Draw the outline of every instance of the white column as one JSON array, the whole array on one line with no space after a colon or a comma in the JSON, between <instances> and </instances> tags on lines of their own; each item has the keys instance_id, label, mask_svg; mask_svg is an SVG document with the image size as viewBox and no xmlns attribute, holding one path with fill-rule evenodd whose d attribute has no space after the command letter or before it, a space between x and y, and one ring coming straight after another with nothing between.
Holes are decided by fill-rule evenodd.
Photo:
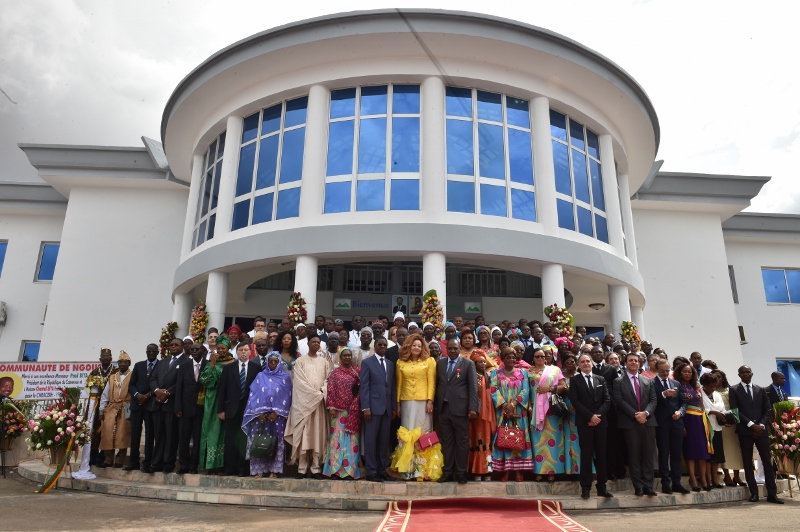
<instances>
[{"instance_id":1,"label":"white column","mask_svg":"<svg viewBox=\"0 0 800 532\"><path fill-rule=\"evenodd\" d=\"M300 218L309 220L317 218L322 214L325 183L326 159L323 154L327 153L327 141L329 92L327 88L321 85L313 85L309 91L306 120L305 141L304 153L311 155L303 158L302 187L299 214Z\"/></svg>"},{"instance_id":2,"label":"white column","mask_svg":"<svg viewBox=\"0 0 800 532\"><path fill-rule=\"evenodd\" d=\"M541 268L542 303L543 308L555 304L561 307L565 306L563 267L559 264L543 264ZM544 316L545 320L549 321L549 316Z\"/></svg>"},{"instance_id":3,"label":"white column","mask_svg":"<svg viewBox=\"0 0 800 532\"><path fill-rule=\"evenodd\" d=\"M422 215L425 220L430 221L438 216L446 207L442 202L446 200L446 149L445 126L445 87L440 77L429 77L424 80L421 87L421 99L422 105L421 126L423 143L421 147L421 203ZM444 299L444 294L437 289L440 299ZM430 289L426 285L425 290Z\"/></svg>"},{"instance_id":4,"label":"white column","mask_svg":"<svg viewBox=\"0 0 800 532\"><path fill-rule=\"evenodd\" d=\"M558 229L558 221L556 199L555 176L550 128L549 101L547 97L535 97L532 102L532 127L536 205L537 211L537 221L544 224L545 230L548 234L555 234ZM553 303L549 302L544 305Z\"/></svg>"},{"instance_id":5,"label":"white column","mask_svg":"<svg viewBox=\"0 0 800 532\"><path fill-rule=\"evenodd\" d=\"M605 201L609 240L609 244L618 250L620 255L624 255L624 248L622 228L622 222L613 146L613 138L608 134L601 134L599 138L602 172L603 186ZM617 327L620 325L616 324L613 326Z\"/></svg>"},{"instance_id":6,"label":"white column","mask_svg":"<svg viewBox=\"0 0 800 532\"><path fill-rule=\"evenodd\" d=\"M618 338L621 334L621 326L623 321L631 321L631 310L627 285L608 285L610 307L611 325L612 331Z\"/></svg>"},{"instance_id":7,"label":"white column","mask_svg":"<svg viewBox=\"0 0 800 532\"><path fill-rule=\"evenodd\" d=\"M423 294L432 289L436 290L440 303L442 307L445 319L447 319L446 292L446 256L442 253L432 252L424 254L422 258L423 274Z\"/></svg>"},{"instance_id":8,"label":"white column","mask_svg":"<svg viewBox=\"0 0 800 532\"><path fill-rule=\"evenodd\" d=\"M634 267L638 268L638 262L631 208L630 193L628 176L622 173L619 177L619 185L620 207L627 251L627 256Z\"/></svg>"},{"instance_id":9,"label":"white column","mask_svg":"<svg viewBox=\"0 0 800 532\"><path fill-rule=\"evenodd\" d=\"M232 219L233 205L238 168L243 122L242 116L228 116L227 123L226 138L223 162L221 170L220 185L218 200L217 215L214 234L217 238L230 232ZM222 323L211 326L222 327Z\"/></svg>"},{"instance_id":10,"label":"white column","mask_svg":"<svg viewBox=\"0 0 800 532\"><path fill-rule=\"evenodd\" d=\"M302 255L296 259L294 292L299 292L306 302L308 319L313 321L316 311L318 260L316 256Z\"/></svg>"},{"instance_id":11,"label":"white column","mask_svg":"<svg viewBox=\"0 0 800 532\"><path fill-rule=\"evenodd\" d=\"M179 326L175 336L181 338L189 334L190 317L192 306L192 297L190 293L174 293L174 299L172 321L175 321Z\"/></svg>"},{"instance_id":12,"label":"white column","mask_svg":"<svg viewBox=\"0 0 800 532\"><path fill-rule=\"evenodd\" d=\"M204 155L195 154L192 159L192 170L188 198L182 244L181 257L181 261L185 260L186 256L191 252L194 224L196 217L200 192L200 184L203 174Z\"/></svg>"},{"instance_id":13,"label":"white column","mask_svg":"<svg viewBox=\"0 0 800 532\"><path fill-rule=\"evenodd\" d=\"M642 340L646 339L645 327L644 320L643 311L643 307L639 306L631 306L631 321L636 324L639 332L640 337Z\"/></svg>"},{"instance_id":14,"label":"white column","mask_svg":"<svg viewBox=\"0 0 800 532\"><path fill-rule=\"evenodd\" d=\"M228 278L228 273L213 271L209 272L206 297L205 301L208 311L208 327L215 327L222 332L226 313Z\"/></svg>"}]
</instances>

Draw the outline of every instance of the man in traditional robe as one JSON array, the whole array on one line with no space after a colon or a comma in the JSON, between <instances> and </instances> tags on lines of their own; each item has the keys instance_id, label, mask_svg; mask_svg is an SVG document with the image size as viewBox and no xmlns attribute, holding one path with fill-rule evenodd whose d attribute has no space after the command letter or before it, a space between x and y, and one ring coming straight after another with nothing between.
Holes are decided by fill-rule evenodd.
<instances>
[{"instance_id":1,"label":"man in traditional robe","mask_svg":"<svg viewBox=\"0 0 800 532\"><path fill-rule=\"evenodd\" d=\"M102 425L99 449L105 453L105 461L98 467L111 467L122 468L131 440L130 432L129 409L130 396L128 389L131 373L130 369L131 361L130 357L125 351L121 351L118 360L118 366L119 370L110 376L101 397L99 409L100 420ZM117 450L116 459L113 450Z\"/></svg>"},{"instance_id":2,"label":"man in traditional robe","mask_svg":"<svg viewBox=\"0 0 800 532\"><path fill-rule=\"evenodd\" d=\"M297 359L294 368L292 405L287 422L285 439L292 447L291 463L299 462L297 478L305 478L310 467L312 477L319 480L323 479L320 466L321 460L325 455L328 445L329 423L325 404L328 376L332 370L332 365L327 357L319 356L320 344L319 338L315 336L310 339L308 344L309 350L308 354Z\"/></svg>"},{"instance_id":3,"label":"man in traditional robe","mask_svg":"<svg viewBox=\"0 0 800 532\"><path fill-rule=\"evenodd\" d=\"M94 395L95 399L93 408L88 417L91 429L91 452L90 465L99 465L104 463L103 453L99 451L101 426L101 422L99 418L99 411L100 395L105 388L108 380L110 376L120 370L112 365L112 354L110 348L102 348L99 360L100 366L92 370L87 379L87 383L92 382L98 383L96 385L89 387L90 396ZM91 389L96 387L96 393Z\"/></svg>"}]
</instances>

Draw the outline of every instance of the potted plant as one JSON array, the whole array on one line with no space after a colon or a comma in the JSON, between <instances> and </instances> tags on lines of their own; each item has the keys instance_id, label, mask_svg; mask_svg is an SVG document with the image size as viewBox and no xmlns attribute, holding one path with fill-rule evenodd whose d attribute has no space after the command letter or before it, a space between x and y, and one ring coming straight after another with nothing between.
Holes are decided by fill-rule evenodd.
<instances>
[{"instance_id":1,"label":"potted plant","mask_svg":"<svg viewBox=\"0 0 800 532\"><path fill-rule=\"evenodd\" d=\"M84 420L79 403L81 391L77 388L61 389L62 395L59 401L53 404L42 413L38 414L28 421L28 428L30 435L28 441L30 451L50 450L51 464L58 464L63 460L71 439L75 438L73 449L77 449L89 441L90 437L87 420Z\"/></svg>"}]
</instances>

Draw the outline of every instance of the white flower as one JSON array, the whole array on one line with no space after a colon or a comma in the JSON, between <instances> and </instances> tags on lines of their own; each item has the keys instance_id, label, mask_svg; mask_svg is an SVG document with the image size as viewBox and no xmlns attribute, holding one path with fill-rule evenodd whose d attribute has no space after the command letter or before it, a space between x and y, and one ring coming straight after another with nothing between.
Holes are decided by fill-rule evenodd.
<instances>
[{"instance_id":1,"label":"white flower","mask_svg":"<svg viewBox=\"0 0 800 532\"><path fill-rule=\"evenodd\" d=\"M83 421L83 417L82 416L78 416L75 418L77 422L81 422Z\"/></svg>"},{"instance_id":2,"label":"white flower","mask_svg":"<svg viewBox=\"0 0 800 532\"><path fill-rule=\"evenodd\" d=\"M47 445L52 445L53 443L53 441L52 440L48 440L47 443Z\"/></svg>"},{"instance_id":3,"label":"white flower","mask_svg":"<svg viewBox=\"0 0 800 532\"><path fill-rule=\"evenodd\" d=\"M40 449L42 445L41 443L37 443L36 445L36 449Z\"/></svg>"}]
</instances>

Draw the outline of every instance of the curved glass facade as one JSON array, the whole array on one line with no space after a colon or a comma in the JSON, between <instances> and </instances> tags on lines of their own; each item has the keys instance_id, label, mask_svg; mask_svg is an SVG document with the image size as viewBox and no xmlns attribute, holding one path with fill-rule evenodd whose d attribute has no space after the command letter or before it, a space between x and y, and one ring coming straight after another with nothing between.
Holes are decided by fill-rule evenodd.
<instances>
[{"instance_id":1,"label":"curved glass facade","mask_svg":"<svg viewBox=\"0 0 800 532\"><path fill-rule=\"evenodd\" d=\"M222 132L209 146L204 157L203 173L200 184L200 191L196 213L192 241L192 249L213 238L215 229L222 163L225 146L226 132Z\"/></svg>"}]
</instances>

